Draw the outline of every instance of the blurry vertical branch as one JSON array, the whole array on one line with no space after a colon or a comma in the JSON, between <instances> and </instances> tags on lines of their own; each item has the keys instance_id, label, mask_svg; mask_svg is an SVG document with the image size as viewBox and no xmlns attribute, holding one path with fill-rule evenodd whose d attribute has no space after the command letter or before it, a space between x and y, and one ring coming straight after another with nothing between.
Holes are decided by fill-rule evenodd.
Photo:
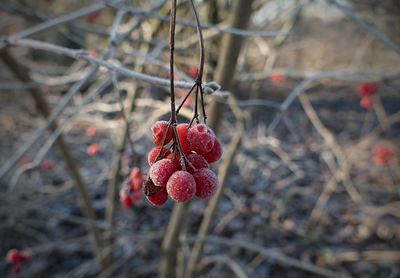
<instances>
[{"instance_id":1,"label":"blurry vertical branch","mask_svg":"<svg viewBox=\"0 0 400 278\"><path fill-rule=\"evenodd\" d=\"M214 79L219 83L224 90L230 90L231 88L235 72L237 61L244 38L242 37L231 34L225 34L222 40L222 44L217 67ZM229 27L235 28L246 29L251 13L251 7L253 0L239 0L234 2L231 15L229 19ZM208 113L209 115L209 126L217 132L224 113L223 107L216 100L211 103Z\"/></svg>"},{"instance_id":2,"label":"blurry vertical branch","mask_svg":"<svg viewBox=\"0 0 400 278\"><path fill-rule=\"evenodd\" d=\"M96 252L102 251L102 241L98 230L94 223L96 219L95 213L92 204L91 200L78 167L72 155L69 147L63 136L61 134L56 141L61 154L65 161L74 181L83 204L83 213L90 221L90 229L95 242ZM7 66L16 78L23 82L30 82L31 80L25 69L15 60L7 50L3 50L0 54L0 58ZM33 99L39 112L46 118L50 115L51 111L46 99L37 88L31 88L30 92ZM54 121L50 127L52 131L57 130L57 125Z\"/></svg>"},{"instance_id":3,"label":"blurry vertical branch","mask_svg":"<svg viewBox=\"0 0 400 278\"><path fill-rule=\"evenodd\" d=\"M188 264L187 271L188 277L195 277L196 267L204 246L204 239L208 232L212 222L213 217L217 208L223 192L223 188L232 163L240 144L243 128L243 123L240 123L239 129L229 146L219 171L218 189L216 193L211 199L208 205L199 229L197 236ZM216 72L215 79L221 84L222 88L227 89L231 87L238 58L243 41L243 37L239 37L231 34L228 34L223 37L221 52ZM252 1L236 1L231 14L230 23L230 27L239 28L246 28L251 14L251 9ZM210 127L217 132L224 112L220 104L215 101L211 105L209 112L210 118ZM239 111L233 97L230 97L230 105L234 111ZM240 122L242 118L241 113L234 113Z\"/></svg>"}]
</instances>

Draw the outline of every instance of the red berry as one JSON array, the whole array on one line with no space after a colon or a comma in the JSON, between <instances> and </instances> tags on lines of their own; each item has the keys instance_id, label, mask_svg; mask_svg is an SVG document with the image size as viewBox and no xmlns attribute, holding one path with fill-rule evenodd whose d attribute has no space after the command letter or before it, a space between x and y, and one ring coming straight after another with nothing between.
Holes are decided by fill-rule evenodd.
<instances>
[{"instance_id":1,"label":"red berry","mask_svg":"<svg viewBox=\"0 0 400 278\"><path fill-rule=\"evenodd\" d=\"M218 182L216 174L210 169L206 168L203 168L193 174L196 184L196 191L195 195L200 198L207 198L213 195L216 191Z\"/></svg>"},{"instance_id":2,"label":"red berry","mask_svg":"<svg viewBox=\"0 0 400 278\"><path fill-rule=\"evenodd\" d=\"M372 162L376 165L388 165L391 159L394 155L394 153L391 149L381 146L377 146L375 149L375 154L372 159Z\"/></svg>"},{"instance_id":3,"label":"red berry","mask_svg":"<svg viewBox=\"0 0 400 278\"><path fill-rule=\"evenodd\" d=\"M40 170L44 172L48 172L53 170L55 166L54 162L51 160L47 160L43 161L40 167Z\"/></svg>"},{"instance_id":4,"label":"red berry","mask_svg":"<svg viewBox=\"0 0 400 278\"><path fill-rule=\"evenodd\" d=\"M89 50L88 53L91 57L96 58L98 58L100 54L99 53L97 50Z\"/></svg>"},{"instance_id":5,"label":"red berry","mask_svg":"<svg viewBox=\"0 0 400 278\"><path fill-rule=\"evenodd\" d=\"M142 191L140 190L136 191L134 191L132 195L133 202L135 203L139 202L142 198L143 194L142 196Z\"/></svg>"},{"instance_id":6,"label":"red berry","mask_svg":"<svg viewBox=\"0 0 400 278\"><path fill-rule=\"evenodd\" d=\"M141 190L144 179L142 172L137 168L133 168L130 174L130 186L132 190L136 192Z\"/></svg>"},{"instance_id":7,"label":"red berry","mask_svg":"<svg viewBox=\"0 0 400 278\"><path fill-rule=\"evenodd\" d=\"M92 24L96 22L100 17L101 15L101 11L96 11L86 16L85 19L88 24Z\"/></svg>"},{"instance_id":8,"label":"red berry","mask_svg":"<svg viewBox=\"0 0 400 278\"><path fill-rule=\"evenodd\" d=\"M196 183L192 175L185 171L176 171L169 179L167 185L167 191L169 196L174 200L178 202L184 202L190 200L194 195L196 191Z\"/></svg>"},{"instance_id":9,"label":"red berry","mask_svg":"<svg viewBox=\"0 0 400 278\"><path fill-rule=\"evenodd\" d=\"M149 176L156 186L160 186L165 187L169 179L173 173L177 171L177 168L173 161L168 159L163 159L154 163L150 168L149 172Z\"/></svg>"},{"instance_id":10,"label":"red berry","mask_svg":"<svg viewBox=\"0 0 400 278\"><path fill-rule=\"evenodd\" d=\"M214 145L210 152L207 153L202 156L206 159L206 161L209 163L213 163L217 161L221 158L223 151L221 143L217 137L214 144Z\"/></svg>"},{"instance_id":11,"label":"red berry","mask_svg":"<svg viewBox=\"0 0 400 278\"><path fill-rule=\"evenodd\" d=\"M155 122L151 128L151 129L153 136L153 141L155 145L161 145L162 143L163 138L166 132L168 124L168 122L164 121L157 121L156 124ZM170 125L168 133L165 140L164 144L168 144L172 139L172 128Z\"/></svg>"},{"instance_id":12,"label":"red berry","mask_svg":"<svg viewBox=\"0 0 400 278\"><path fill-rule=\"evenodd\" d=\"M20 251L16 249L12 249L8 251L6 257L7 262L13 264L20 264L28 262L30 259L31 258L28 252L24 251Z\"/></svg>"},{"instance_id":13,"label":"red berry","mask_svg":"<svg viewBox=\"0 0 400 278\"><path fill-rule=\"evenodd\" d=\"M188 161L193 165L195 169L191 169L193 168L189 165L187 167L187 171L191 173L192 174L197 170L204 168L208 168L209 167L208 163L203 156L193 153L192 154L188 154L187 157Z\"/></svg>"},{"instance_id":14,"label":"red berry","mask_svg":"<svg viewBox=\"0 0 400 278\"><path fill-rule=\"evenodd\" d=\"M21 272L21 264L17 264L13 266L11 271L13 274L17 274Z\"/></svg>"},{"instance_id":15,"label":"red berry","mask_svg":"<svg viewBox=\"0 0 400 278\"><path fill-rule=\"evenodd\" d=\"M139 168L136 167L132 169L130 173L130 178L131 180L138 179L143 179L143 175Z\"/></svg>"},{"instance_id":16,"label":"red berry","mask_svg":"<svg viewBox=\"0 0 400 278\"><path fill-rule=\"evenodd\" d=\"M132 197L132 193L129 187L126 183L124 183L121 188L119 193L120 201L124 206L129 208L132 207L132 206L134 202Z\"/></svg>"},{"instance_id":17,"label":"red berry","mask_svg":"<svg viewBox=\"0 0 400 278\"><path fill-rule=\"evenodd\" d=\"M161 188L163 189L155 193L151 196L146 196L150 203L151 203L156 206L160 206L164 204L167 200L168 198L168 194L165 188Z\"/></svg>"},{"instance_id":18,"label":"red berry","mask_svg":"<svg viewBox=\"0 0 400 278\"><path fill-rule=\"evenodd\" d=\"M134 202L133 203L133 199L129 196L125 196L124 198L121 198L121 202L124 206L128 208L132 207Z\"/></svg>"},{"instance_id":19,"label":"red berry","mask_svg":"<svg viewBox=\"0 0 400 278\"><path fill-rule=\"evenodd\" d=\"M370 96L378 92L379 88L379 85L375 83L369 82L363 82L365 83L360 83L357 88L361 96L364 97Z\"/></svg>"},{"instance_id":20,"label":"red berry","mask_svg":"<svg viewBox=\"0 0 400 278\"><path fill-rule=\"evenodd\" d=\"M204 124L197 124L199 125L192 126L188 131L187 137L191 148L200 155L210 152L213 147L215 140L215 136L213 132Z\"/></svg>"},{"instance_id":21,"label":"red berry","mask_svg":"<svg viewBox=\"0 0 400 278\"><path fill-rule=\"evenodd\" d=\"M274 74L270 76L271 83L272 82L276 84L280 84L284 82L285 82L286 78L285 75L281 74Z\"/></svg>"},{"instance_id":22,"label":"red berry","mask_svg":"<svg viewBox=\"0 0 400 278\"><path fill-rule=\"evenodd\" d=\"M89 137L95 137L97 133L97 132L96 128L92 127L88 127L86 131L86 135Z\"/></svg>"},{"instance_id":23,"label":"red berry","mask_svg":"<svg viewBox=\"0 0 400 278\"><path fill-rule=\"evenodd\" d=\"M101 146L97 143L92 143L92 144L88 146L87 150L87 154L90 156L94 156L101 152Z\"/></svg>"},{"instance_id":24,"label":"red berry","mask_svg":"<svg viewBox=\"0 0 400 278\"><path fill-rule=\"evenodd\" d=\"M188 72L189 76L193 77L191 78L196 78L198 74L198 68L194 66L190 66L192 67L189 67Z\"/></svg>"},{"instance_id":25,"label":"red berry","mask_svg":"<svg viewBox=\"0 0 400 278\"><path fill-rule=\"evenodd\" d=\"M150 166L153 164L157 156L160 149L160 147L153 147L148 154L148 162ZM160 159L164 158L170 154L170 151L167 149L163 147L163 148L160 155Z\"/></svg>"},{"instance_id":26,"label":"red berry","mask_svg":"<svg viewBox=\"0 0 400 278\"><path fill-rule=\"evenodd\" d=\"M183 123L178 125L177 124L176 130L177 128L178 137L182 147L183 152L186 154L191 152L191 148L189 144L188 137L188 128L189 124L185 123Z\"/></svg>"},{"instance_id":27,"label":"red berry","mask_svg":"<svg viewBox=\"0 0 400 278\"><path fill-rule=\"evenodd\" d=\"M180 170L181 169L180 158L179 154L174 155L174 153L170 153L167 157L167 159L169 159L173 161L177 168L177 170Z\"/></svg>"},{"instance_id":28,"label":"red berry","mask_svg":"<svg viewBox=\"0 0 400 278\"><path fill-rule=\"evenodd\" d=\"M368 109L373 107L373 100L371 96L365 96L361 98L360 105L363 108Z\"/></svg>"}]
</instances>

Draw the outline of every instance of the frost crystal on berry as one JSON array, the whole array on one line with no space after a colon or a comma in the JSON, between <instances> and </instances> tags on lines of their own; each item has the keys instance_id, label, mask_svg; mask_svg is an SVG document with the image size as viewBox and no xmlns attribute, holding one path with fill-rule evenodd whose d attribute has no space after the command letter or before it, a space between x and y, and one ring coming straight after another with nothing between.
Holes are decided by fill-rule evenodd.
<instances>
[{"instance_id":1,"label":"frost crystal on berry","mask_svg":"<svg viewBox=\"0 0 400 278\"><path fill-rule=\"evenodd\" d=\"M215 136L213 132L204 124L197 124L199 125L192 126L188 131L187 137L189 142L190 147L196 152L200 154L204 154L210 152L214 145L215 140Z\"/></svg>"},{"instance_id":2,"label":"frost crystal on berry","mask_svg":"<svg viewBox=\"0 0 400 278\"><path fill-rule=\"evenodd\" d=\"M177 171L177 168L173 161L168 159L163 159L154 163L151 167L149 171L149 176L156 186L166 186L168 180L175 171Z\"/></svg>"},{"instance_id":3,"label":"frost crystal on berry","mask_svg":"<svg viewBox=\"0 0 400 278\"><path fill-rule=\"evenodd\" d=\"M163 189L157 192L156 192L150 196L146 196L146 197L152 204L156 206L160 206L164 204L167 200L168 199L168 195L166 190L165 188L161 188Z\"/></svg>"},{"instance_id":4,"label":"frost crystal on berry","mask_svg":"<svg viewBox=\"0 0 400 278\"><path fill-rule=\"evenodd\" d=\"M153 147L148 154L148 162L150 166L154 163L155 159L156 159L161 147ZM161 153L160 152L160 157L161 159L164 158L170 154L170 151L167 149L163 147Z\"/></svg>"},{"instance_id":5,"label":"frost crystal on berry","mask_svg":"<svg viewBox=\"0 0 400 278\"><path fill-rule=\"evenodd\" d=\"M177 129L178 137L182 147L183 152L185 153L189 153L191 152L191 148L188 141L188 130L189 124L185 123L181 124L180 124L175 128Z\"/></svg>"},{"instance_id":6,"label":"frost crystal on berry","mask_svg":"<svg viewBox=\"0 0 400 278\"><path fill-rule=\"evenodd\" d=\"M206 168L202 168L193 175L194 178L196 182L196 191L195 195L200 198L207 198L213 196L216 191L218 182L216 174L210 169Z\"/></svg>"},{"instance_id":7,"label":"frost crystal on berry","mask_svg":"<svg viewBox=\"0 0 400 278\"><path fill-rule=\"evenodd\" d=\"M203 156L207 161L209 163L213 163L217 161L221 158L223 151L222 146L220 141L216 138L214 145L210 152L203 154Z\"/></svg>"},{"instance_id":8,"label":"frost crystal on berry","mask_svg":"<svg viewBox=\"0 0 400 278\"><path fill-rule=\"evenodd\" d=\"M185 171L176 171L169 179L167 185L167 191L169 196L174 200L178 202L185 202L193 198L196 191L196 184L193 176L189 173Z\"/></svg>"},{"instance_id":9,"label":"frost crystal on berry","mask_svg":"<svg viewBox=\"0 0 400 278\"><path fill-rule=\"evenodd\" d=\"M168 122L164 121L158 121L151 127L152 135L153 133L154 144L157 145L161 145L164 137L166 133L168 125ZM170 126L168 130L168 135L167 133L166 138L164 144L168 144L172 139L172 127Z\"/></svg>"},{"instance_id":10,"label":"frost crystal on berry","mask_svg":"<svg viewBox=\"0 0 400 278\"><path fill-rule=\"evenodd\" d=\"M193 154L189 154L187 157L188 160L195 169L193 169L189 164L187 167L187 171L193 174L196 170L198 170L202 168L208 168L209 166L205 158L202 156L198 154L192 153Z\"/></svg>"}]
</instances>

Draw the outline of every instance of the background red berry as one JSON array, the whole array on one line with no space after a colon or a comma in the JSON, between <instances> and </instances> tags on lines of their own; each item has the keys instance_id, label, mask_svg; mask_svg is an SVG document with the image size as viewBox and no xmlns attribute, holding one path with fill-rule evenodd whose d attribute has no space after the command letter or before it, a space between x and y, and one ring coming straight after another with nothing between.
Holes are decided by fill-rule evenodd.
<instances>
[{"instance_id":1,"label":"background red berry","mask_svg":"<svg viewBox=\"0 0 400 278\"><path fill-rule=\"evenodd\" d=\"M362 97L370 96L378 92L379 88L379 85L375 83L369 82L363 82L365 83L360 83L357 88L359 92Z\"/></svg>"},{"instance_id":2,"label":"background red berry","mask_svg":"<svg viewBox=\"0 0 400 278\"><path fill-rule=\"evenodd\" d=\"M87 150L87 154L90 156L95 156L102 151L102 150L101 146L97 143L92 143L92 144L88 146Z\"/></svg>"},{"instance_id":3,"label":"background red berry","mask_svg":"<svg viewBox=\"0 0 400 278\"><path fill-rule=\"evenodd\" d=\"M198 74L198 68L196 66L193 66L189 67L188 71L188 75L192 77L192 78L196 78Z\"/></svg>"},{"instance_id":4,"label":"background red berry","mask_svg":"<svg viewBox=\"0 0 400 278\"><path fill-rule=\"evenodd\" d=\"M8 251L6 257L7 262L13 264L19 264L28 262L30 259L31 258L29 253L25 251L20 251L16 249L12 249Z\"/></svg>"},{"instance_id":5,"label":"background red berry","mask_svg":"<svg viewBox=\"0 0 400 278\"><path fill-rule=\"evenodd\" d=\"M373 98L370 96L365 96L361 98L360 105L363 108L368 109L373 107Z\"/></svg>"},{"instance_id":6,"label":"background red berry","mask_svg":"<svg viewBox=\"0 0 400 278\"><path fill-rule=\"evenodd\" d=\"M86 135L89 137L95 137L97 133L97 131L95 127L88 127L86 130Z\"/></svg>"},{"instance_id":7,"label":"background red berry","mask_svg":"<svg viewBox=\"0 0 400 278\"><path fill-rule=\"evenodd\" d=\"M96 22L100 17L101 15L101 11L96 11L86 16L85 19L88 24L92 24Z\"/></svg>"}]
</instances>

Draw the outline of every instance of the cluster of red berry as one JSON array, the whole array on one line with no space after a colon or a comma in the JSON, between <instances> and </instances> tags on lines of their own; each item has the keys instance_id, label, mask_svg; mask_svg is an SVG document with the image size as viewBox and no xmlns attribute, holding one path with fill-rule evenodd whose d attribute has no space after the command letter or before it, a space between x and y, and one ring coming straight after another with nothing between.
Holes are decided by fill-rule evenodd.
<instances>
[{"instance_id":1,"label":"cluster of red berry","mask_svg":"<svg viewBox=\"0 0 400 278\"><path fill-rule=\"evenodd\" d=\"M120 190L119 197L120 195L120 201L123 205L127 207L131 207L142 199L142 187L144 180L143 175L139 168L135 167L131 171L128 179L124 181Z\"/></svg>"},{"instance_id":2,"label":"cluster of red berry","mask_svg":"<svg viewBox=\"0 0 400 278\"><path fill-rule=\"evenodd\" d=\"M86 151L89 156L95 156L101 152L102 150L102 148L100 144L96 143L92 143L87 147ZM86 133L87 136L92 138L96 136L97 134L97 129L91 126L87 128Z\"/></svg>"},{"instance_id":3,"label":"cluster of red berry","mask_svg":"<svg viewBox=\"0 0 400 278\"><path fill-rule=\"evenodd\" d=\"M369 82L364 82L366 83L360 83L357 88L361 96L360 106L366 109L372 108L373 106L373 98L372 96L378 92L379 88L379 86L377 84Z\"/></svg>"},{"instance_id":4,"label":"cluster of red berry","mask_svg":"<svg viewBox=\"0 0 400 278\"><path fill-rule=\"evenodd\" d=\"M155 147L148 153L148 162L150 166L148 178L144 184L144 190L148 200L153 204L158 206L163 204L167 201L168 196L175 201L180 202L187 202L195 196L202 198L206 198L211 196L216 192L217 186L217 176L209 167L209 163L213 163L220 159L222 155L222 147L221 143L212 130L206 124L198 124L190 127L188 123L183 123L176 126L177 136L179 141L175 143L172 127L165 121L157 121L151 128L154 140ZM178 143L183 154L181 157L177 146ZM173 152L169 151L171 147L175 150Z\"/></svg>"},{"instance_id":5,"label":"cluster of red berry","mask_svg":"<svg viewBox=\"0 0 400 278\"><path fill-rule=\"evenodd\" d=\"M6 256L6 261L11 264L13 265L12 272L15 273L19 273L21 270L21 266L31 260L31 258L30 254L26 251L20 251L16 249L12 249L10 250L9 250Z\"/></svg>"}]
</instances>

